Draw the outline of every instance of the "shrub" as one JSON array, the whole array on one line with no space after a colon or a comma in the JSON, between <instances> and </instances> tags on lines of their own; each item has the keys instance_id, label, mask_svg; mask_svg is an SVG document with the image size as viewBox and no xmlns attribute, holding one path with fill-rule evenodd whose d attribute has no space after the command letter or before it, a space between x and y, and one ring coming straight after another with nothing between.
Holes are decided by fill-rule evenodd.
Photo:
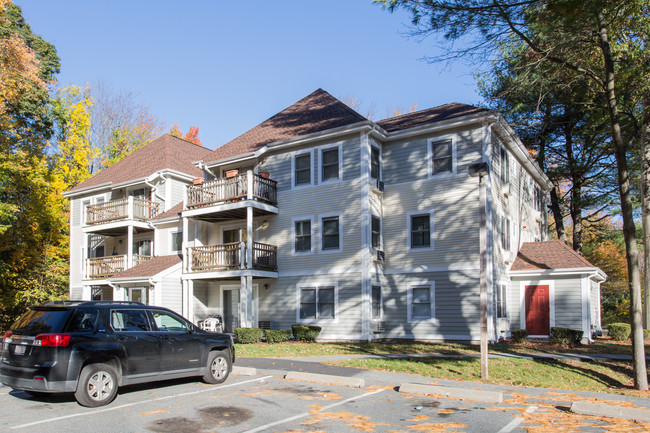
<instances>
[{"instance_id":1,"label":"shrub","mask_svg":"<svg viewBox=\"0 0 650 433\"><path fill-rule=\"evenodd\" d=\"M631 328L630 324L624 323L612 323L608 325L608 335L612 337L615 341L624 341L630 338Z\"/></svg>"},{"instance_id":2,"label":"shrub","mask_svg":"<svg viewBox=\"0 0 650 433\"><path fill-rule=\"evenodd\" d=\"M236 341L242 344L256 343L261 341L263 336L263 330L258 328L235 328L234 331Z\"/></svg>"},{"instance_id":3,"label":"shrub","mask_svg":"<svg viewBox=\"0 0 650 433\"><path fill-rule=\"evenodd\" d=\"M280 343L288 341L292 335L292 331L288 329L284 329L280 330L265 330L266 343Z\"/></svg>"},{"instance_id":4,"label":"shrub","mask_svg":"<svg viewBox=\"0 0 650 433\"><path fill-rule=\"evenodd\" d=\"M572 347L580 345L583 335L583 331L574 330L569 328L553 327L550 334L550 342L554 344L566 345Z\"/></svg>"},{"instance_id":5,"label":"shrub","mask_svg":"<svg viewBox=\"0 0 650 433\"><path fill-rule=\"evenodd\" d=\"M296 341L315 341L319 334L322 328L320 326L308 325L292 325L292 329L293 335Z\"/></svg>"},{"instance_id":6,"label":"shrub","mask_svg":"<svg viewBox=\"0 0 650 433\"><path fill-rule=\"evenodd\" d=\"M644 339L650 339L650 329L644 329Z\"/></svg>"},{"instance_id":7,"label":"shrub","mask_svg":"<svg viewBox=\"0 0 650 433\"><path fill-rule=\"evenodd\" d=\"M518 343L525 341L528 335L527 331L523 329L513 329L515 330L511 330L511 338L513 342Z\"/></svg>"}]
</instances>

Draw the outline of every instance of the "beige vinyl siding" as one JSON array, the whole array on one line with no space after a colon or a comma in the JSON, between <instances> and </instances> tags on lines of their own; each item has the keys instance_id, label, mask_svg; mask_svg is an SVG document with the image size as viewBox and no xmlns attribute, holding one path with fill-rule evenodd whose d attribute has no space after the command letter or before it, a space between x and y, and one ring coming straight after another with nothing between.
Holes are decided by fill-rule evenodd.
<instances>
[{"instance_id":1,"label":"beige vinyl siding","mask_svg":"<svg viewBox=\"0 0 650 433\"><path fill-rule=\"evenodd\" d=\"M291 325L298 323L299 293L299 287L304 287L317 285L322 286L336 285L338 289L337 294L338 302L335 307L336 315L335 320L325 320L315 321L309 323L323 327L319 338L324 339L357 339L361 338L361 275L357 273L349 273L344 275L336 274L308 275L301 276L281 277L276 280L268 280L269 290L260 289L259 306L259 320L272 320L274 329L291 329ZM282 299L282 306L278 307L278 300Z\"/></svg>"},{"instance_id":2,"label":"beige vinyl siding","mask_svg":"<svg viewBox=\"0 0 650 433\"><path fill-rule=\"evenodd\" d=\"M182 314L182 285L180 271L165 278L161 281L161 285L162 305L177 312L178 314Z\"/></svg>"},{"instance_id":3,"label":"beige vinyl siding","mask_svg":"<svg viewBox=\"0 0 650 433\"><path fill-rule=\"evenodd\" d=\"M72 286L71 284L69 293L70 297L70 300L81 300L83 296L83 287L81 286Z\"/></svg>"},{"instance_id":4,"label":"beige vinyl siding","mask_svg":"<svg viewBox=\"0 0 650 433\"><path fill-rule=\"evenodd\" d=\"M391 268L411 268L419 266L435 266L468 265L478 267L479 242L478 215L478 189L476 181L468 176L450 176L441 178L412 183L387 186L383 197L384 213L383 223L384 247L386 254L386 267ZM426 213L433 210L433 249L408 249L410 233L407 233L408 214L412 212Z\"/></svg>"},{"instance_id":5,"label":"beige vinyl siding","mask_svg":"<svg viewBox=\"0 0 650 433\"><path fill-rule=\"evenodd\" d=\"M268 218L269 225L257 239L267 239L264 241L278 246L278 267L281 272L308 272L312 270L360 266L361 225L359 181L353 182L342 182L278 193L280 213L276 216ZM341 236L339 240L343 251L320 252L321 216L339 214ZM312 219L312 242L314 247L311 254L293 255L293 218Z\"/></svg>"},{"instance_id":6,"label":"beige vinyl siding","mask_svg":"<svg viewBox=\"0 0 650 433\"><path fill-rule=\"evenodd\" d=\"M165 188L171 188L171 203L169 203L168 208L170 209L177 204L183 201L185 196L185 190L188 184L179 181L174 179L166 181Z\"/></svg>"},{"instance_id":7,"label":"beige vinyl siding","mask_svg":"<svg viewBox=\"0 0 650 433\"><path fill-rule=\"evenodd\" d=\"M510 330L517 329L525 329L525 323L521 323L521 309L525 307L521 304L523 298L521 292L521 282L518 280L512 280L508 286L506 298L508 318L510 322Z\"/></svg>"},{"instance_id":8,"label":"beige vinyl siding","mask_svg":"<svg viewBox=\"0 0 650 433\"><path fill-rule=\"evenodd\" d=\"M380 336L385 338L396 337L423 339L475 340L479 338L479 287L478 274L474 272L453 271L449 272L423 272L386 275L382 284L383 306L383 317L386 332ZM433 282L435 287L434 291L435 321L418 321L408 322L408 296L409 284L418 284L424 282Z\"/></svg>"},{"instance_id":9,"label":"beige vinyl siding","mask_svg":"<svg viewBox=\"0 0 650 433\"><path fill-rule=\"evenodd\" d=\"M581 279L577 277L572 278L555 278L555 326L578 330L582 330L582 308L581 285Z\"/></svg>"}]
</instances>

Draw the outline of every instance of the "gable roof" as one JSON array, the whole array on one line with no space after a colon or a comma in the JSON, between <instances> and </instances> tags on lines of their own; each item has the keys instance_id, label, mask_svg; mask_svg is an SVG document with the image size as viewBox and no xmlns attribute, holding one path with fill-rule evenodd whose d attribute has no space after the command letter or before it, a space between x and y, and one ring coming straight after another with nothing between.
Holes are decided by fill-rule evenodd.
<instances>
[{"instance_id":1,"label":"gable roof","mask_svg":"<svg viewBox=\"0 0 650 433\"><path fill-rule=\"evenodd\" d=\"M510 271L528 271L558 269L593 268L596 267L564 243L558 240L538 242L529 242L523 243L513 264Z\"/></svg>"},{"instance_id":2,"label":"gable roof","mask_svg":"<svg viewBox=\"0 0 650 433\"><path fill-rule=\"evenodd\" d=\"M165 134L137 150L113 165L106 168L87 180L70 189L67 193L73 192L87 188L108 183L117 184L150 176L160 170L167 169L175 170L196 177L202 177L204 173L191 162L203 159L210 154L211 150L184 140Z\"/></svg>"},{"instance_id":3,"label":"gable roof","mask_svg":"<svg viewBox=\"0 0 650 433\"><path fill-rule=\"evenodd\" d=\"M146 261L112 276L110 279L137 278L141 278L152 277L169 268L182 262L182 259L180 255L168 255L166 256L161 256L153 257Z\"/></svg>"},{"instance_id":4,"label":"gable roof","mask_svg":"<svg viewBox=\"0 0 650 433\"><path fill-rule=\"evenodd\" d=\"M393 132L442 121L474 114L478 113L489 112L487 109L470 105L459 103L452 103L390 118L375 122L387 132Z\"/></svg>"},{"instance_id":5,"label":"gable roof","mask_svg":"<svg viewBox=\"0 0 650 433\"><path fill-rule=\"evenodd\" d=\"M361 122L367 119L319 87L319 89L268 119L245 133L216 149L206 160L215 161L256 151L265 145L274 142Z\"/></svg>"}]
</instances>

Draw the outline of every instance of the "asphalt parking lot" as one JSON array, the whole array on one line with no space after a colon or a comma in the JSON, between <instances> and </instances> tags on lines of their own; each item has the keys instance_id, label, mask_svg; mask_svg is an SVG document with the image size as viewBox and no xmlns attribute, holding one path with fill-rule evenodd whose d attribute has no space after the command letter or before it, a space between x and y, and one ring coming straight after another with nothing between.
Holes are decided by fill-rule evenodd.
<instances>
[{"instance_id":1,"label":"asphalt parking lot","mask_svg":"<svg viewBox=\"0 0 650 433\"><path fill-rule=\"evenodd\" d=\"M281 375L258 374L253 376L232 375L223 385L207 385L195 380L181 380L123 388L114 402L106 407L95 409L81 407L68 395L36 397L0 385L0 432L144 432L167 433L240 432L491 432L563 431L598 432L609 431L646 432L648 425L625 421L580 416L568 412L570 396L556 393L532 397L514 392L505 394L503 403L491 403L435 397L399 392L399 386L371 384L358 388L284 379Z\"/></svg>"}]
</instances>

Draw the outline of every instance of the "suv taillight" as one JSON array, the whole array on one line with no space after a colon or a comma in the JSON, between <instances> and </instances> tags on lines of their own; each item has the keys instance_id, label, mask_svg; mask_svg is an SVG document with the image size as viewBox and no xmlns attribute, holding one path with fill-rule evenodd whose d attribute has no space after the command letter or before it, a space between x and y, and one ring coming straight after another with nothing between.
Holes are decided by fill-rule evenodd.
<instances>
[{"instance_id":1,"label":"suv taillight","mask_svg":"<svg viewBox=\"0 0 650 433\"><path fill-rule=\"evenodd\" d=\"M11 331L6 331L3 338L3 343L7 343L11 342L11 337L13 334L13 332Z\"/></svg>"},{"instance_id":2,"label":"suv taillight","mask_svg":"<svg viewBox=\"0 0 650 433\"><path fill-rule=\"evenodd\" d=\"M54 333L50 334L40 334L35 337L34 341L34 345L38 346L47 347L60 347L68 345L70 341L71 335L67 333Z\"/></svg>"}]
</instances>

